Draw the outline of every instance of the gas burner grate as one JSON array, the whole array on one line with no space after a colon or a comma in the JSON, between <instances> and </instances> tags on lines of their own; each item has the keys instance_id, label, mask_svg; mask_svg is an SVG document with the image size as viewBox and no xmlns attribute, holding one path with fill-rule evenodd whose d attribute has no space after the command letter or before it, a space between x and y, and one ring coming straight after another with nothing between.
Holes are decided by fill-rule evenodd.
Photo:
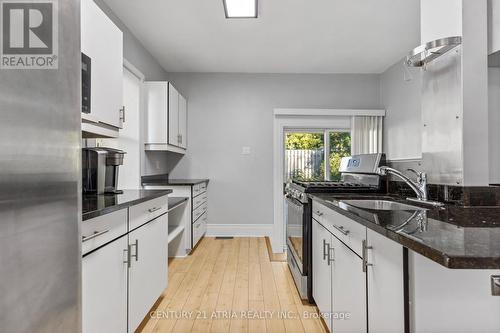
<instances>
[{"instance_id":1,"label":"gas burner grate","mask_svg":"<svg viewBox=\"0 0 500 333\"><path fill-rule=\"evenodd\" d=\"M312 182L294 181L294 183L307 188L312 187L333 188L340 188L361 187L365 187L364 185L360 184L351 183L345 182L336 182L332 181L330 182L326 181L322 182Z\"/></svg>"}]
</instances>

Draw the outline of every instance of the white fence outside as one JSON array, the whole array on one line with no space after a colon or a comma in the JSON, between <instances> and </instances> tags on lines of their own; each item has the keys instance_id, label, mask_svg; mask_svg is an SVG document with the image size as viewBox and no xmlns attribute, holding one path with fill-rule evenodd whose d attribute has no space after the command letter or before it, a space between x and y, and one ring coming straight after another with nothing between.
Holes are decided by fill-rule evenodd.
<instances>
[{"instance_id":1,"label":"white fence outside","mask_svg":"<svg viewBox=\"0 0 500 333\"><path fill-rule=\"evenodd\" d=\"M321 165L324 160L324 152L322 148L321 150L285 150L285 179L293 178L314 179L323 179L323 176L321 172Z\"/></svg>"}]
</instances>

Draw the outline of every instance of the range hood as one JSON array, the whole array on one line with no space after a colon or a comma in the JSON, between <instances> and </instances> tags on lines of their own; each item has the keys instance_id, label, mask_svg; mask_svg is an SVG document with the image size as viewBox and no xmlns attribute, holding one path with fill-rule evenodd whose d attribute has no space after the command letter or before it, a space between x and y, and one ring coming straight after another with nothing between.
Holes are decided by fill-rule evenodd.
<instances>
[{"instance_id":1,"label":"range hood","mask_svg":"<svg viewBox=\"0 0 500 333\"><path fill-rule=\"evenodd\" d=\"M423 67L444 54L458 46L462 43L462 36L453 36L451 37L441 38L421 45L412 50L405 58L405 64L410 67Z\"/></svg>"}]
</instances>

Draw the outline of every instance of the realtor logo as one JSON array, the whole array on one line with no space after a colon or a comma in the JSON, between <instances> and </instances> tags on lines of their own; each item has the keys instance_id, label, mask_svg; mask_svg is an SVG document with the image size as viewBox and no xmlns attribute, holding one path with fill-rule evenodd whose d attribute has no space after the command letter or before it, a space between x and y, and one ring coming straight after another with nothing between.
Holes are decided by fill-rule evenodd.
<instances>
[{"instance_id":1,"label":"realtor logo","mask_svg":"<svg viewBox=\"0 0 500 333\"><path fill-rule=\"evenodd\" d=\"M0 68L5 69L58 69L58 21L57 0L0 0L0 17L1 21L0 28L0 61Z\"/></svg>"}]
</instances>

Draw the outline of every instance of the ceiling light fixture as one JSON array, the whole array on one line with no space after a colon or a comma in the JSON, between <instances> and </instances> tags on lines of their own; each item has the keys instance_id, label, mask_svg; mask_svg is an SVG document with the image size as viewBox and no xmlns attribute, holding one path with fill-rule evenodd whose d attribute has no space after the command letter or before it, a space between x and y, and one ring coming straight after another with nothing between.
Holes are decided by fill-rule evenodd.
<instances>
[{"instance_id":1,"label":"ceiling light fixture","mask_svg":"<svg viewBox=\"0 0 500 333\"><path fill-rule=\"evenodd\" d=\"M225 13L226 18L258 18L258 0L223 0L224 7Z\"/></svg>"}]
</instances>

